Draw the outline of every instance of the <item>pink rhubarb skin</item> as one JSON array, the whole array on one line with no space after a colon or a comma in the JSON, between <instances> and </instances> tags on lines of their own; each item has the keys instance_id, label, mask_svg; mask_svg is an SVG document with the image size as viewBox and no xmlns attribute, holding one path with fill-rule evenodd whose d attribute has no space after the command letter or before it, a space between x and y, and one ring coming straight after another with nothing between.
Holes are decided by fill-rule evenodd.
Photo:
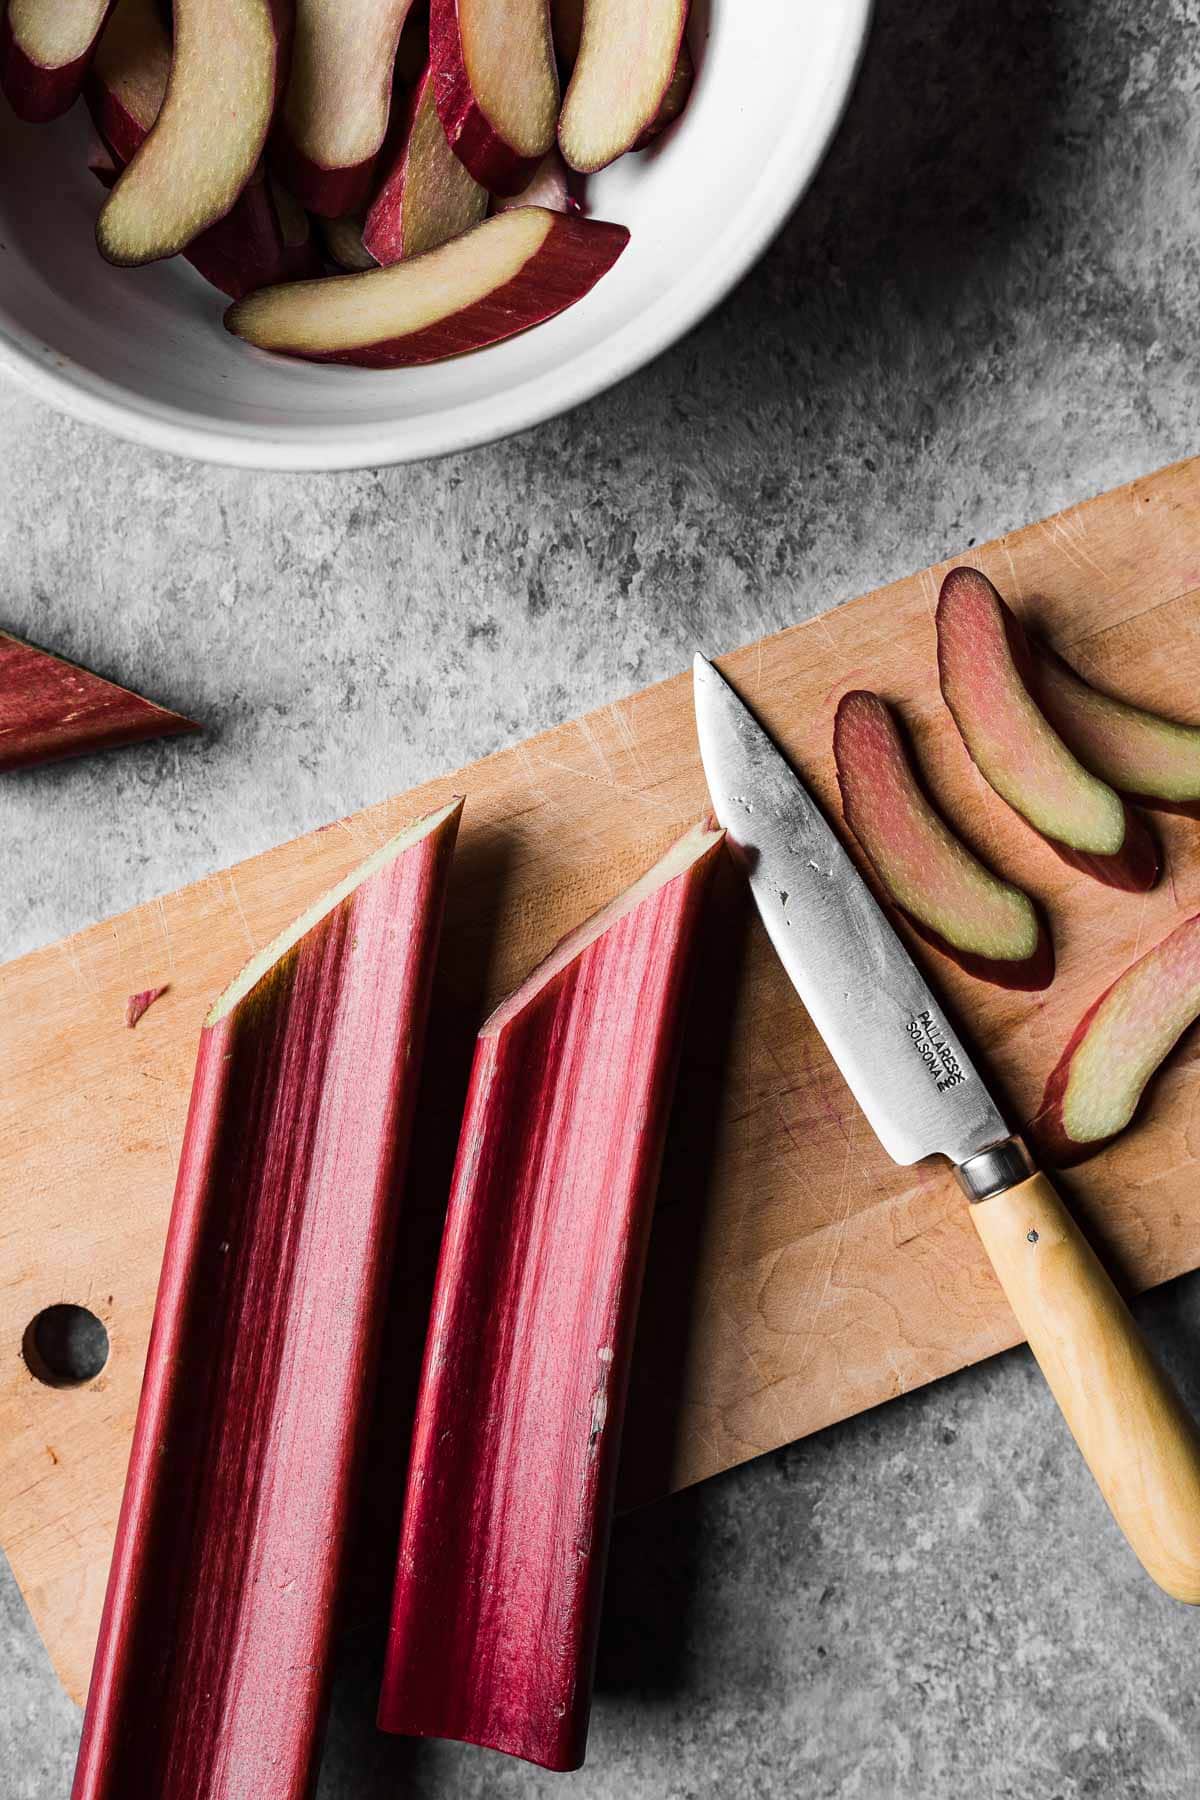
<instances>
[{"instance_id":1,"label":"pink rhubarb skin","mask_svg":"<svg viewBox=\"0 0 1200 1800\"><path fill-rule=\"evenodd\" d=\"M485 14L488 0L430 0L430 60L434 75L437 107L449 145L478 183L495 196L511 196L526 187L554 142L559 94L548 0L522 0L518 19L509 0L507 14L497 4L495 21L483 16L474 33L483 46L502 28L502 55L488 59L528 70L529 118L522 121L522 142L514 143L505 135L512 127L490 116L472 81L469 17Z\"/></svg>"},{"instance_id":2,"label":"pink rhubarb skin","mask_svg":"<svg viewBox=\"0 0 1200 1800\"><path fill-rule=\"evenodd\" d=\"M457 801L395 838L255 959L214 1007L201 1038L134 1438L73 1789L76 1800L308 1800L315 1783L339 1591L355 1497L447 875L462 803Z\"/></svg>"},{"instance_id":3,"label":"pink rhubarb skin","mask_svg":"<svg viewBox=\"0 0 1200 1800\"><path fill-rule=\"evenodd\" d=\"M627 895L569 938L487 1022L478 1040L438 1272L417 1413L379 1718L383 1730L473 1741L561 1771L580 1766L585 1748L597 1627L629 1363L649 1228L675 1069L691 950L720 835L699 827Z\"/></svg>"},{"instance_id":4,"label":"pink rhubarb skin","mask_svg":"<svg viewBox=\"0 0 1200 1800\"><path fill-rule=\"evenodd\" d=\"M834 752L845 819L890 897L922 936L974 975L1009 988L1032 990L1048 987L1054 972L1053 948L1033 904L1023 892L996 876L972 854L934 809L921 786L891 712L875 694L859 690L843 695L835 717Z\"/></svg>"},{"instance_id":5,"label":"pink rhubarb skin","mask_svg":"<svg viewBox=\"0 0 1200 1800\"><path fill-rule=\"evenodd\" d=\"M953 569L944 580L937 610L938 659L942 693L970 755L985 780L1069 863L1113 887L1140 893L1153 887L1160 870L1158 849L1143 820L1107 785L1088 772L1067 747L1040 710L1033 695L1032 656L1022 628L987 577L973 568Z\"/></svg>"},{"instance_id":6,"label":"pink rhubarb skin","mask_svg":"<svg viewBox=\"0 0 1200 1800\"><path fill-rule=\"evenodd\" d=\"M126 1003L125 1022L127 1028L134 1029L145 1014L167 990L167 984L140 991L129 996Z\"/></svg>"},{"instance_id":7,"label":"pink rhubarb skin","mask_svg":"<svg viewBox=\"0 0 1200 1800\"><path fill-rule=\"evenodd\" d=\"M1052 724L1087 768L1121 793L1155 809L1200 816L1200 728L1172 720L1113 697L1089 684L1053 652L1034 644L1032 675L1034 696Z\"/></svg>"},{"instance_id":8,"label":"pink rhubarb skin","mask_svg":"<svg viewBox=\"0 0 1200 1800\"><path fill-rule=\"evenodd\" d=\"M0 771L30 766L157 738L199 732L200 725L56 656L0 631Z\"/></svg>"},{"instance_id":9,"label":"pink rhubarb skin","mask_svg":"<svg viewBox=\"0 0 1200 1800\"><path fill-rule=\"evenodd\" d=\"M488 209L488 195L449 148L437 113L432 72L427 67L410 94L392 158L367 215L361 241L368 255L380 266L389 266L408 256L419 255L467 231L482 220Z\"/></svg>"},{"instance_id":10,"label":"pink rhubarb skin","mask_svg":"<svg viewBox=\"0 0 1200 1800\"><path fill-rule=\"evenodd\" d=\"M17 116L29 123L45 123L67 112L80 93L98 37L111 6L94 6L87 0L74 0L72 11L77 11L89 31L95 22L90 41L74 57L55 66L45 66L28 53L14 27L12 9L0 9L0 86ZM51 16L61 5L61 0L26 0L25 11L34 3Z\"/></svg>"},{"instance_id":11,"label":"pink rhubarb skin","mask_svg":"<svg viewBox=\"0 0 1200 1800\"><path fill-rule=\"evenodd\" d=\"M1152 1077L1187 1029L1200 1017L1200 914L1189 919L1127 969L1089 1009L1076 1028L1048 1082L1033 1130L1047 1157L1061 1165L1079 1161L1107 1143L1129 1124Z\"/></svg>"}]
</instances>

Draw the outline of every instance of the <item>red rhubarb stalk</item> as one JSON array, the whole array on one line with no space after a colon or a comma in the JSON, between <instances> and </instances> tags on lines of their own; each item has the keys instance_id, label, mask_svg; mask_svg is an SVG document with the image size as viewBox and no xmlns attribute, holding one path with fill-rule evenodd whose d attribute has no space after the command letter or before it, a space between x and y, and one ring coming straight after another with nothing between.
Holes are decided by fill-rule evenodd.
<instances>
[{"instance_id":1,"label":"red rhubarb stalk","mask_svg":"<svg viewBox=\"0 0 1200 1800\"><path fill-rule=\"evenodd\" d=\"M394 838L251 962L209 1013L201 1040L134 1439L73 1790L74 1800L307 1800L313 1785L329 1676L336 1599L359 1464L447 873L462 803L455 802Z\"/></svg>"},{"instance_id":2,"label":"red rhubarb stalk","mask_svg":"<svg viewBox=\"0 0 1200 1800\"><path fill-rule=\"evenodd\" d=\"M201 726L59 657L0 631L0 771L40 764L159 737L198 732Z\"/></svg>"},{"instance_id":3,"label":"red rhubarb stalk","mask_svg":"<svg viewBox=\"0 0 1200 1800\"><path fill-rule=\"evenodd\" d=\"M1073 1033L1048 1082L1034 1130L1047 1156L1062 1165L1077 1162L1106 1144L1131 1122L1155 1073L1189 1027L1200 1017L1200 915L1192 916L1126 970L1087 1011Z\"/></svg>"},{"instance_id":4,"label":"red rhubarb stalk","mask_svg":"<svg viewBox=\"0 0 1200 1800\"><path fill-rule=\"evenodd\" d=\"M698 826L630 890L569 937L487 1021L477 1043L436 1285L417 1412L379 1721L384 1730L474 1741L558 1770L580 1766L585 1748L596 1637L620 1433L644 1259L675 1071L688 966L720 834Z\"/></svg>"}]
</instances>

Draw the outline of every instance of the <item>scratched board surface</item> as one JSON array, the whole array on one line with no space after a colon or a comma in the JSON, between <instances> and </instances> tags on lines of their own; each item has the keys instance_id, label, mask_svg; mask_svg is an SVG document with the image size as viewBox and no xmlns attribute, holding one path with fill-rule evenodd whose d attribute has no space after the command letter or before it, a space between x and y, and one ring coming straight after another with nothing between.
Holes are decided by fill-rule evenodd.
<instances>
[{"instance_id":1,"label":"scratched board surface","mask_svg":"<svg viewBox=\"0 0 1200 1800\"><path fill-rule=\"evenodd\" d=\"M488 1008L566 931L631 880L707 807L691 716L689 678L672 680L0 969L0 1335L0 1537L67 1689L84 1695L136 1404L199 1024L207 1006L244 960L401 823L459 791L467 795L403 1226L378 1441L401 1442L471 1035ZM697 1480L991 1354L1014 1341L1016 1330L944 1167L894 1168L864 1125L727 872L701 964L645 1291L622 1479L629 1500ZM836 812L829 734L834 704L847 685L871 685L902 707L936 790L978 846L1041 899L1053 923L1060 974L1046 995L1009 995L975 982L917 943L913 947L984 1056L1013 1115L1028 1114L1070 1028L1102 984L1200 902L1200 826L1181 818L1159 819L1170 874L1151 897L1120 896L1069 870L988 792L970 766L937 694L931 614L944 564L723 659L723 666ZM1118 690L1183 717L1200 715L1200 461L1177 466L968 554L1082 669ZM1130 1284L1144 1287L1200 1264L1195 1044L1170 1065L1140 1126L1068 1182L1080 1215ZM39 1309L60 1299L91 1305L111 1333L107 1368L84 1388L47 1388L21 1359L22 1334ZM132 1032L123 1023L127 995L166 982L170 989ZM400 1472L380 1462L373 1491L396 1494ZM388 1548L395 1512L380 1522L378 1543Z\"/></svg>"}]
</instances>

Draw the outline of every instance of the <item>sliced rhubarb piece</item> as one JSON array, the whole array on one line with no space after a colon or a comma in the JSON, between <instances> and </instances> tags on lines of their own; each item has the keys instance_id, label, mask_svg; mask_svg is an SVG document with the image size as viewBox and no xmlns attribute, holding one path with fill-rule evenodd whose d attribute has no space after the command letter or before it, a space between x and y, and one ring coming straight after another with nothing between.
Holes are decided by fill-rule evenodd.
<instances>
[{"instance_id":1,"label":"sliced rhubarb piece","mask_svg":"<svg viewBox=\"0 0 1200 1800\"><path fill-rule=\"evenodd\" d=\"M273 114L282 65L281 22L286 16L281 0L175 0L172 60L165 96L153 124L113 189L97 223L97 242L106 259L120 266L135 266L166 257L185 249L202 232L227 215L256 173Z\"/></svg>"},{"instance_id":2,"label":"sliced rhubarb piece","mask_svg":"<svg viewBox=\"0 0 1200 1800\"><path fill-rule=\"evenodd\" d=\"M119 165L99 134L93 127L89 135L87 154L87 167L105 189L111 189L115 182L119 173Z\"/></svg>"},{"instance_id":3,"label":"sliced rhubarb piece","mask_svg":"<svg viewBox=\"0 0 1200 1800\"><path fill-rule=\"evenodd\" d=\"M1128 968L1085 1013L1049 1079L1034 1130L1047 1155L1062 1165L1078 1161L1111 1140L1130 1123L1154 1074L1188 1028L1200 1017L1200 914L1190 918Z\"/></svg>"},{"instance_id":4,"label":"sliced rhubarb piece","mask_svg":"<svg viewBox=\"0 0 1200 1800\"><path fill-rule=\"evenodd\" d=\"M167 984L133 993L127 999L125 1013L125 1023L127 1028L134 1029L151 1006L167 992Z\"/></svg>"},{"instance_id":5,"label":"sliced rhubarb piece","mask_svg":"<svg viewBox=\"0 0 1200 1800\"><path fill-rule=\"evenodd\" d=\"M392 159L366 218L362 239L364 247L377 264L387 266L436 248L479 224L487 212L489 196L450 149L437 112L432 71L427 67L410 96Z\"/></svg>"},{"instance_id":6,"label":"sliced rhubarb piece","mask_svg":"<svg viewBox=\"0 0 1200 1800\"><path fill-rule=\"evenodd\" d=\"M81 91L89 63L112 0L8 0L7 11L0 18L0 86L18 116L31 123L45 122L67 112Z\"/></svg>"},{"instance_id":7,"label":"sliced rhubarb piece","mask_svg":"<svg viewBox=\"0 0 1200 1800\"><path fill-rule=\"evenodd\" d=\"M596 1632L635 1317L676 1061L690 956L720 834L697 827L625 894L572 934L489 1019L478 1040L439 1265L418 1405L379 1719L386 1731L464 1739L562 1770L579 1766L585 1749Z\"/></svg>"},{"instance_id":8,"label":"sliced rhubarb piece","mask_svg":"<svg viewBox=\"0 0 1200 1800\"><path fill-rule=\"evenodd\" d=\"M461 238L391 268L262 290L227 311L226 328L253 345L284 355L382 368L432 362L501 341L560 312L586 294L618 258L629 239L624 226L560 215L538 208L524 208L488 219Z\"/></svg>"},{"instance_id":9,"label":"sliced rhubarb piece","mask_svg":"<svg viewBox=\"0 0 1200 1800\"><path fill-rule=\"evenodd\" d=\"M364 219L362 215L355 214L333 219L322 219L321 231L328 254L332 262L345 271L359 273L379 266L363 242Z\"/></svg>"},{"instance_id":10,"label":"sliced rhubarb piece","mask_svg":"<svg viewBox=\"0 0 1200 1800\"><path fill-rule=\"evenodd\" d=\"M633 146L634 151L643 150L653 143L682 115L690 99L695 80L695 64L686 37L681 40L679 54L675 69L662 100L658 112Z\"/></svg>"},{"instance_id":11,"label":"sliced rhubarb piece","mask_svg":"<svg viewBox=\"0 0 1200 1800\"><path fill-rule=\"evenodd\" d=\"M1053 946L1028 895L995 875L978 860L933 807L918 778L892 714L875 693L854 690L842 697L835 716L834 751L845 819L890 897L923 936L973 974L1009 988L1042 989L1054 978Z\"/></svg>"},{"instance_id":12,"label":"sliced rhubarb piece","mask_svg":"<svg viewBox=\"0 0 1200 1800\"><path fill-rule=\"evenodd\" d=\"M1158 849L1145 824L1106 783L1088 773L1055 731L1033 698L1032 656L1022 628L987 577L973 568L952 569L943 582L936 615L939 669L943 696L975 765L987 782L1068 862L1114 887L1139 892L1152 888L1159 872Z\"/></svg>"},{"instance_id":13,"label":"sliced rhubarb piece","mask_svg":"<svg viewBox=\"0 0 1200 1800\"><path fill-rule=\"evenodd\" d=\"M274 181L267 183L261 163L229 213L193 240L183 254L211 284L234 299L277 281L318 276L321 262L310 240L307 217ZM101 38L84 91L95 126L120 167L130 162L146 139L162 108L171 70L171 45L156 0L120 0Z\"/></svg>"},{"instance_id":14,"label":"sliced rhubarb piece","mask_svg":"<svg viewBox=\"0 0 1200 1800\"><path fill-rule=\"evenodd\" d=\"M570 193L569 173L557 150L551 150L535 172L528 186L516 195L498 200L493 210L501 212L523 207L538 206L554 212L565 213L576 209Z\"/></svg>"},{"instance_id":15,"label":"sliced rhubarb piece","mask_svg":"<svg viewBox=\"0 0 1200 1800\"><path fill-rule=\"evenodd\" d=\"M209 1013L201 1039L134 1438L76 1772L73 1800L242 1800L300 1800L314 1789L339 1590L358 1476L446 880L461 805L456 801L401 833L316 904L245 968Z\"/></svg>"},{"instance_id":16,"label":"sliced rhubarb piece","mask_svg":"<svg viewBox=\"0 0 1200 1800\"><path fill-rule=\"evenodd\" d=\"M558 123L558 143L568 165L583 173L595 172L640 143L657 120L676 73L688 14L688 0L585 0L578 52Z\"/></svg>"},{"instance_id":17,"label":"sliced rhubarb piece","mask_svg":"<svg viewBox=\"0 0 1200 1800\"><path fill-rule=\"evenodd\" d=\"M1200 805L1200 728L1163 717L1114 697L1092 686L1054 653L1037 643L1033 645L1032 688L1039 704L1055 728L1088 769L1122 793L1152 807L1192 812Z\"/></svg>"},{"instance_id":18,"label":"sliced rhubarb piece","mask_svg":"<svg viewBox=\"0 0 1200 1800\"><path fill-rule=\"evenodd\" d=\"M413 0L298 0L291 67L272 151L290 188L309 211L325 217L340 217L363 208L370 195L376 158L387 133L397 48Z\"/></svg>"},{"instance_id":19,"label":"sliced rhubarb piece","mask_svg":"<svg viewBox=\"0 0 1200 1800\"><path fill-rule=\"evenodd\" d=\"M0 630L0 771L40 764L156 738L198 732L200 725L66 660Z\"/></svg>"},{"instance_id":20,"label":"sliced rhubarb piece","mask_svg":"<svg viewBox=\"0 0 1200 1800\"><path fill-rule=\"evenodd\" d=\"M431 0L430 53L438 109L449 145L478 183L494 194L504 196L520 192L554 142L560 95L547 0Z\"/></svg>"}]
</instances>

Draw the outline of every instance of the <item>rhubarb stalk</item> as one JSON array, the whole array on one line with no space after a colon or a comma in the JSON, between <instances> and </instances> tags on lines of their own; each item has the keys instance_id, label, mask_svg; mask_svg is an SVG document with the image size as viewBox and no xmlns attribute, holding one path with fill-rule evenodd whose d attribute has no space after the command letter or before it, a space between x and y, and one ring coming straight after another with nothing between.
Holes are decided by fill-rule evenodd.
<instances>
[{"instance_id":1,"label":"rhubarb stalk","mask_svg":"<svg viewBox=\"0 0 1200 1800\"><path fill-rule=\"evenodd\" d=\"M249 964L209 1013L201 1040L141 1397L72 1800L307 1800L315 1778L338 1591L361 1451L446 880L461 804L456 801L395 837Z\"/></svg>"},{"instance_id":2,"label":"rhubarb stalk","mask_svg":"<svg viewBox=\"0 0 1200 1800\"><path fill-rule=\"evenodd\" d=\"M154 738L200 731L199 725L67 661L0 631L0 771L40 764Z\"/></svg>"},{"instance_id":3,"label":"rhubarb stalk","mask_svg":"<svg viewBox=\"0 0 1200 1800\"><path fill-rule=\"evenodd\" d=\"M558 1770L578 1767L583 1758L613 1489L638 1300L676 1062L688 964L720 834L698 826L630 890L570 936L487 1021L477 1044L437 1278L418 1404L379 1721L384 1730L474 1741Z\"/></svg>"}]
</instances>

